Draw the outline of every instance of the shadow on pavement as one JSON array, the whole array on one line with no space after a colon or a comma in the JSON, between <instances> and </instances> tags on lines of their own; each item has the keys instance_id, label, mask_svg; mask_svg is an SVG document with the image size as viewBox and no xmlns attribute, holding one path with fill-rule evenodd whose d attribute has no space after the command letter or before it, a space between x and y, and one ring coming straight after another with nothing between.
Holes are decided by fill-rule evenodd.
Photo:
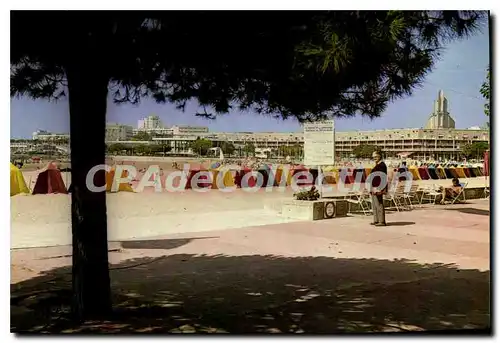
<instances>
[{"instance_id":1,"label":"shadow on pavement","mask_svg":"<svg viewBox=\"0 0 500 343\"><path fill-rule=\"evenodd\" d=\"M446 210L452 211L456 211L467 214L481 215L486 216L490 216L490 211L488 210L473 208L447 208Z\"/></svg>"},{"instance_id":2,"label":"shadow on pavement","mask_svg":"<svg viewBox=\"0 0 500 343\"><path fill-rule=\"evenodd\" d=\"M193 238L171 239L142 240L130 241L121 241L120 243L123 249L164 249L164 250L177 248L187 244L194 240L205 239L213 239L219 237L195 237Z\"/></svg>"},{"instance_id":3,"label":"shadow on pavement","mask_svg":"<svg viewBox=\"0 0 500 343\"><path fill-rule=\"evenodd\" d=\"M76 326L67 319L71 294L71 267L54 269L44 275L11 286L11 331L25 333L57 332L80 333L88 332L123 333L211 332L220 333L326 333L472 329L490 329L490 273L477 270L461 270L443 264L421 265L407 260L343 259L322 257L234 256L217 255L213 256L177 254L154 259L149 257L130 260L110 268L115 314L109 321L91 322Z\"/></svg>"},{"instance_id":4,"label":"shadow on pavement","mask_svg":"<svg viewBox=\"0 0 500 343\"><path fill-rule=\"evenodd\" d=\"M397 221L393 222L387 222L386 225L389 226L406 226L413 225L417 224L414 222Z\"/></svg>"}]
</instances>

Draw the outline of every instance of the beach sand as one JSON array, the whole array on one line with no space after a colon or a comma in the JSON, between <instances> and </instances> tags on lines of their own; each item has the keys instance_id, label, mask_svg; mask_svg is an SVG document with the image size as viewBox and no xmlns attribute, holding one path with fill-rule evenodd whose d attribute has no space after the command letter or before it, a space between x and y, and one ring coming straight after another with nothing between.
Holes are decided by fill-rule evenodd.
<instances>
[{"instance_id":1,"label":"beach sand","mask_svg":"<svg viewBox=\"0 0 500 343\"><path fill-rule=\"evenodd\" d=\"M107 194L108 228L108 240L123 240L149 237L164 234L218 230L291 222L296 220L280 216L281 205L284 201L293 199L294 188L288 187L284 188L270 187L251 192L240 189L230 192L224 192L216 190L201 193L193 190L187 190L180 192L166 192L157 193L150 187L139 193L123 192ZM71 196L62 194L51 194L47 195L18 195L11 197L11 217L12 229L11 248L40 246L62 245L71 243ZM487 183L484 177L479 177L460 180L468 183L468 187L484 187ZM39 171L26 171L22 173L27 183L33 190ZM444 186L451 185L451 179L425 180L415 181L422 185L434 184ZM334 187L323 193L324 196L339 195L339 190ZM68 187L71 182L71 174L62 172L63 179ZM172 172L165 167L165 174ZM134 189L139 182L135 181L133 185Z\"/></svg>"}]
</instances>

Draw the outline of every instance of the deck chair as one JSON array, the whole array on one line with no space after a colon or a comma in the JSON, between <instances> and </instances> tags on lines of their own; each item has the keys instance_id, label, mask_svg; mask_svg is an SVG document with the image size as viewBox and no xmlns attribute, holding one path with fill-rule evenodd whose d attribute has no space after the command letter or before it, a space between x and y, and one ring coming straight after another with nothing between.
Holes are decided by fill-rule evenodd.
<instances>
[{"instance_id":1,"label":"deck chair","mask_svg":"<svg viewBox=\"0 0 500 343\"><path fill-rule=\"evenodd\" d=\"M461 188L459 194L452 198L452 200L451 204L460 203L465 203L466 201L465 192L465 188L466 188L468 183L465 183Z\"/></svg>"},{"instance_id":2,"label":"deck chair","mask_svg":"<svg viewBox=\"0 0 500 343\"><path fill-rule=\"evenodd\" d=\"M422 188L422 195L420 199L420 204L422 204L424 200L436 204L436 201L439 196L443 196L441 191L440 193L439 186L435 184L431 185L433 186Z\"/></svg>"},{"instance_id":3,"label":"deck chair","mask_svg":"<svg viewBox=\"0 0 500 343\"><path fill-rule=\"evenodd\" d=\"M390 202L394 204L394 208L399 212L400 210L404 208L404 190L405 186L404 182L400 182L394 189L393 191L389 191L389 193L384 195L384 200L388 200ZM391 206L386 209L388 209L393 208L392 206Z\"/></svg>"},{"instance_id":4,"label":"deck chair","mask_svg":"<svg viewBox=\"0 0 500 343\"><path fill-rule=\"evenodd\" d=\"M345 199L348 203L348 213L352 213L351 210L351 204L356 204L360 207L362 212L363 212L363 215L368 215L371 213L370 206L370 197L368 193L363 191L361 192L350 192L346 195Z\"/></svg>"},{"instance_id":5,"label":"deck chair","mask_svg":"<svg viewBox=\"0 0 500 343\"><path fill-rule=\"evenodd\" d=\"M419 188L419 185L415 183L413 183L408 191L403 193L403 199L405 204L407 204L409 209L412 210L414 206L413 205L414 200L417 196L417 192Z\"/></svg>"}]
</instances>

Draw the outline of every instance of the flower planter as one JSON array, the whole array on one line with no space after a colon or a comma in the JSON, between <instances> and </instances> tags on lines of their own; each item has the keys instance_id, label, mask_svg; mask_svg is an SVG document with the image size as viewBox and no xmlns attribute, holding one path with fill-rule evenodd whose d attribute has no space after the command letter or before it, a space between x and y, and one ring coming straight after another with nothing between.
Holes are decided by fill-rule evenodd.
<instances>
[{"instance_id":1,"label":"flower planter","mask_svg":"<svg viewBox=\"0 0 500 343\"><path fill-rule=\"evenodd\" d=\"M348 204L346 200L319 199L314 201L296 200L290 200L283 203L282 210L282 216L308 221L313 220L317 220L330 219L347 216Z\"/></svg>"}]
</instances>

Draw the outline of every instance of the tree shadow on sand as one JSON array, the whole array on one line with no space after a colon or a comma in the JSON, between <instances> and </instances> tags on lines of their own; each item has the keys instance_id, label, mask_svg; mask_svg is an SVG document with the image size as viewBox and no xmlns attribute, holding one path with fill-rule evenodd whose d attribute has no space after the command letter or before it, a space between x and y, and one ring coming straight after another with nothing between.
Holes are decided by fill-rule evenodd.
<instances>
[{"instance_id":1,"label":"tree shadow on sand","mask_svg":"<svg viewBox=\"0 0 500 343\"><path fill-rule=\"evenodd\" d=\"M154 258L140 258L111 266L111 277L115 315L110 320L75 324L68 319L71 290L70 267L55 269L43 275L12 286L11 301L11 319L11 331L21 333L61 332L76 333L165 333L169 332L218 333L327 333L467 329L490 329L490 273L477 270L461 270L442 264L422 265L406 260L344 259L322 257L230 256L183 255L179 254Z\"/></svg>"}]
</instances>

